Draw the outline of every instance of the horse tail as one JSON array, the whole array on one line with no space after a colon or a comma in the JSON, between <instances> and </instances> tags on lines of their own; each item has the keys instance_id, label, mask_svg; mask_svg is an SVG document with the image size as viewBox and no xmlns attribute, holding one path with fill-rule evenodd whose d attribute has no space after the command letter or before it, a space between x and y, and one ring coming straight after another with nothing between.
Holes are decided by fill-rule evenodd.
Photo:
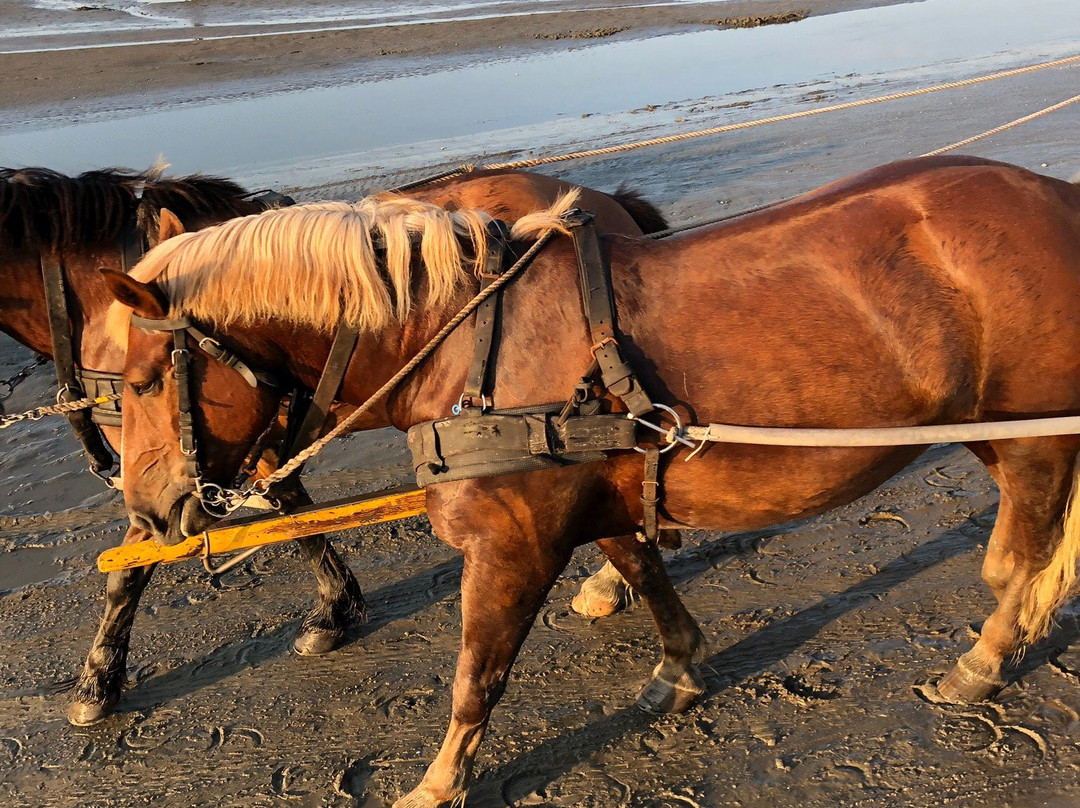
<instances>
[{"instance_id":1,"label":"horse tail","mask_svg":"<svg viewBox=\"0 0 1080 808\"><path fill-rule=\"evenodd\" d=\"M1078 577L1077 571L1080 560L1080 456L1074 464L1072 486L1065 510L1062 536L1048 564L1033 579L1024 598L1019 617L1020 627L1024 634L1025 642L1031 644L1045 637L1053 627L1055 613L1069 599Z\"/></svg>"},{"instance_id":2,"label":"horse tail","mask_svg":"<svg viewBox=\"0 0 1080 808\"><path fill-rule=\"evenodd\" d=\"M612 194L612 198L624 208L644 234L659 232L669 229L669 224L664 216L658 208L642 196L639 192L622 185Z\"/></svg>"}]
</instances>

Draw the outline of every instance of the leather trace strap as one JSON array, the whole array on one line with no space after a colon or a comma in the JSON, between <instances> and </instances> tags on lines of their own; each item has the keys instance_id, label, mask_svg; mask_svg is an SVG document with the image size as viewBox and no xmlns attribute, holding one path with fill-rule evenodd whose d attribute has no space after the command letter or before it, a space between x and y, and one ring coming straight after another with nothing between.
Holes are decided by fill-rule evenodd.
<instances>
[{"instance_id":1,"label":"leather trace strap","mask_svg":"<svg viewBox=\"0 0 1080 808\"><path fill-rule=\"evenodd\" d=\"M284 462L313 443L320 435L326 422L330 409L338 394L357 344L359 333L355 327L342 324L338 328L325 366L313 394L303 411L303 417L294 433L288 435L282 447L280 461ZM290 401L289 423L293 424L300 413L293 413ZM301 395L293 394L299 410Z\"/></svg>"},{"instance_id":2,"label":"leather trace strap","mask_svg":"<svg viewBox=\"0 0 1080 808\"><path fill-rule=\"evenodd\" d=\"M658 505L660 497L659 467L660 457L660 449L654 446L645 450L644 476L642 484L643 490L641 501L643 508L642 531L646 540L651 542L656 541L659 535L658 516Z\"/></svg>"},{"instance_id":3,"label":"leather trace strap","mask_svg":"<svg viewBox=\"0 0 1080 808\"><path fill-rule=\"evenodd\" d=\"M482 410L491 409L492 403L490 394L491 370L494 358L501 301L501 292L496 292L481 303L475 313L476 319L473 358L466 378L466 382L455 415L478 405ZM480 271L480 291L484 290L500 277L504 269L506 246L510 238L509 228L501 220L492 220L488 225L489 236Z\"/></svg>"},{"instance_id":4,"label":"leather trace strap","mask_svg":"<svg viewBox=\"0 0 1080 808\"><path fill-rule=\"evenodd\" d=\"M83 398L85 393L77 376L71 322L62 265L57 255L41 255L40 261L44 285L53 355L59 389L57 401L62 403ZM106 445L103 437L86 409L66 414L77 438L86 452L91 472L103 479L115 464L114 456Z\"/></svg>"},{"instance_id":5,"label":"leather trace strap","mask_svg":"<svg viewBox=\"0 0 1080 808\"><path fill-rule=\"evenodd\" d=\"M639 417L653 410L654 406L631 368L622 358L615 330L615 310L609 268L601 247L594 221L595 215L583 211L575 210L567 213L564 219L571 230L579 267L581 291L584 309L588 320L593 345L591 350L598 364L603 385L626 405L632 415Z\"/></svg>"}]
</instances>

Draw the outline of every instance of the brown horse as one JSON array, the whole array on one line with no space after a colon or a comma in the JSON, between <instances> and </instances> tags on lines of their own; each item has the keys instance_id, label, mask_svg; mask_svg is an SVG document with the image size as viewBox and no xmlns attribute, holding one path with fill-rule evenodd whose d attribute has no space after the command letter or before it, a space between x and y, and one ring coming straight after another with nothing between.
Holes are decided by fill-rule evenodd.
<instances>
[{"instance_id":1,"label":"brown horse","mask_svg":"<svg viewBox=\"0 0 1080 808\"><path fill-rule=\"evenodd\" d=\"M163 177L160 171L103 170L70 177L44 169L0 169L0 262L6 277L0 299L0 328L39 353L52 354L40 259L51 254L63 262L71 308L76 362L81 368L120 373L124 355L104 336L104 313L112 300L98 268L121 268L120 238L131 224L151 247L178 228L196 229L232 218L261 212L266 206L250 201L246 191L231 181L197 175L181 178ZM105 613L73 693L68 719L79 725L93 723L109 714L119 699L125 675L131 630L140 596L152 576L153 566L108 575ZM363 612L363 597L354 577L324 537L316 536L300 544L316 575L318 601L304 621L293 647L306 654L326 652L339 644L350 621ZM511 218L549 203L572 186L543 175L519 172L474 172L413 193L448 204L492 206ZM589 201L603 211L603 224L614 232L636 234L666 226L656 209L632 192L620 190L614 197L582 188ZM128 544L149 539L148 532L132 526L122 542ZM104 427L107 440L118 448L119 428ZM176 215L161 216L164 208Z\"/></svg>"},{"instance_id":2,"label":"brown horse","mask_svg":"<svg viewBox=\"0 0 1080 808\"><path fill-rule=\"evenodd\" d=\"M647 393L691 422L800 427L891 426L1008 419L1080 413L1080 189L1018 168L970 157L909 160L868 171L770 209L663 240L606 237L621 343ZM477 290L467 256L484 248L469 241L484 217L462 211L450 218L465 258L420 246L426 262L372 249L367 232L405 229L371 207L353 211L292 209L260 216L259 228L228 224L169 242L151 252L132 276L109 275L116 298L145 319L193 316L249 361L312 384L327 355L330 331L342 317L366 325L341 394L356 406L401 368ZM422 782L397 806L455 806L463 800L478 747L524 636L575 546L594 540L645 599L658 624L664 656L638 701L650 711L682 710L702 689L692 665L701 634L667 579L656 546L634 538L643 517L641 455L624 451L597 462L430 485L428 511L438 536L465 554L462 591L463 632L449 730ZM1080 548L1080 512L1067 511L1080 437L992 441L969 446L1001 487L1001 506L982 572L998 601L975 645L938 686L949 700L984 700L1004 685L1008 658L1043 635L1073 582ZM814 449L717 444L685 464L681 447L662 464L661 526L745 530L815 514L865 495L913 460L926 447ZM592 357L571 240L556 237L503 294L504 320L494 395L500 409L566 400ZM169 542L200 522L178 446L172 334L128 325L123 307L116 312L116 339L128 343L124 413L125 496L132 519ZM248 446L277 410L276 393L249 387L228 369L192 349L192 385L203 476L228 482ZM464 382L473 348L470 319L369 415L371 420L405 429L449 414ZM447 247L446 212L417 206L409 221L425 220L424 238ZM514 238L525 240L562 223L555 210L516 226ZM341 266L342 245L355 243L355 264Z\"/></svg>"}]
</instances>

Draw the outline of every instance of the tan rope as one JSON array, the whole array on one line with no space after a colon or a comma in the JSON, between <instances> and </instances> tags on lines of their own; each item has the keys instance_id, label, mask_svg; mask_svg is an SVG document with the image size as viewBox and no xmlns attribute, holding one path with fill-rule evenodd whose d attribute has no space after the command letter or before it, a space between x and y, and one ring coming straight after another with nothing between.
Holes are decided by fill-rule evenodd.
<instances>
[{"instance_id":1,"label":"tan rope","mask_svg":"<svg viewBox=\"0 0 1080 808\"><path fill-rule=\"evenodd\" d=\"M522 271L555 234L556 230L546 230L513 266L475 296L399 371L335 428L270 475L255 482L250 490L259 496L265 494L271 486L289 476L308 460L316 455L331 441L350 430L357 420L380 399L391 391L442 343L448 335L464 321L486 299L501 289Z\"/></svg>"},{"instance_id":2,"label":"tan rope","mask_svg":"<svg viewBox=\"0 0 1080 808\"><path fill-rule=\"evenodd\" d=\"M96 397L90 397L43 407L17 414L0 417L0 429L4 429L18 422L26 420L36 421L47 416L64 414L92 407L96 405L120 399L122 394L117 393Z\"/></svg>"},{"instance_id":3,"label":"tan rope","mask_svg":"<svg viewBox=\"0 0 1080 808\"><path fill-rule=\"evenodd\" d=\"M625 144L558 155L479 166L484 169L512 169L532 167L569 160L616 153L649 146L678 142L706 136L751 128L767 124L804 118L831 112L857 108L894 100L909 98L1015 76L1050 68L1080 62L1080 54L1051 61L954 82L947 83L860 100L738 123L719 126L693 132L664 136Z\"/></svg>"},{"instance_id":4,"label":"tan rope","mask_svg":"<svg viewBox=\"0 0 1080 808\"><path fill-rule=\"evenodd\" d=\"M982 133L926 153L920 156L926 157L938 155L967 145L990 136L994 135L1053 112L1080 100L1080 94L1071 98L989 130Z\"/></svg>"},{"instance_id":5,"label":"tan rope","mask_svg":"<svg viewBox=\"0 0 1080 808\"><path fill-rule=\"evenodd\" d=\"M436 179L443 180L476 170L497 170L525 168L577 159L623 152L645 147L693 139L715 134L747 129L767 124L809 117L830 112L851 109L896 100L929 94L1016 76L1054 67L1069 65L1080 61L1080 53L1073 56L953 82L824 107L733 124L729 124L698 131L661 137L608 147L551 156L484 165L466 165L449 171ZM349 179L325 184L320 188L328 188L352 183L356 180ZM431 177L418 182L424 183L437 181ZM945 148L956 148L964 144L960 143Z\"/></svg>"},{"instance_id":6,"label":"tan rope","mask_svg":"<svg viewBox=\"0 0 1080 808\"><path fill-rule=\"evenodd\" d=\"M692 440L726 443L797 447L866 447L923 445L1026 438L1080 434L1080 416L1062 416L999 422L863 428L805 428L759 427L713 423L706 426L688 426L680 434Z\"/></svg>"}]
</instances>

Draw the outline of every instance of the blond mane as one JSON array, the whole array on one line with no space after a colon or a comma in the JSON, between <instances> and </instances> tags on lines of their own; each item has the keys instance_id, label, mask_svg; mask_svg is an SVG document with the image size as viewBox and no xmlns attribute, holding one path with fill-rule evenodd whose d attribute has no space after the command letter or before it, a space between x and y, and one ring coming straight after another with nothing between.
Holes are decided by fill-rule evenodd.
<instances>
[{"instance_id":1,"label":"blond mane","mask_svg":"<svg viewBox=\"0 0 1080 808\"><path fill-rule=\"evenodd\" d=\"M473 256L486 250L488 213L471 210L448 211L438 206L391 194L377 194L356 202L320 202L273 210L174 237L151 249L130 273L137 281L157 283L170 305L169 317L187 316L221 327L234 323L248 324L271 318L331 331L342 321L369 332L406 317L414 304L413 243L418 237L429 305L443 304L476 267L462 249L462 239ZM577 190L561 196L551 208L525 217L514 231L514 238L532 238L575 203ZM126 347L130 309L115 302L108 313L107 330L118 346ZM384 251L385 260L378 260L376 249Z\"/></svg>"}]
</instances>

